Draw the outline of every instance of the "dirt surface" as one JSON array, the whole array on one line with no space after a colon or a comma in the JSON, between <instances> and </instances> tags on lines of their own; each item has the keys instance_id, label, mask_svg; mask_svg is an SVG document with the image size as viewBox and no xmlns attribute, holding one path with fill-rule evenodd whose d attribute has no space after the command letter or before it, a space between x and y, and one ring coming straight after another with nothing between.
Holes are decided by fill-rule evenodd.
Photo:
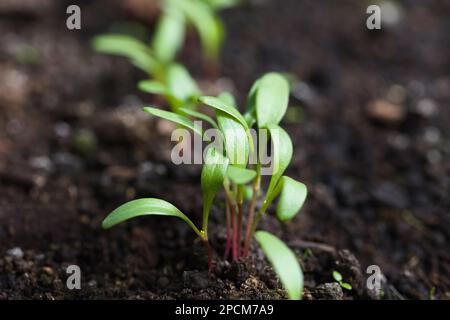
<instances>
[{"instance_id":1,"label":"dirt surface","mask_svg":"<svg viewBox=\"0 0 450 320\"><path fill-rule=\"evenodd\" d=\"M411 0L397 1L398 19L378 32L365 29L366 5L363 1L284 1L282 7L274 1L254 1L223 13L228 32L222 58L221 77L218 81L204 76L196 35L190 35L180 59L206 87L231 86L241 102L255 78L270 70L289 72L297 78L288 116L283 124L294 140L295 156L287 174L308 184L310 196L298 217L284 226L268 215L259 227L280 235L296 252L305 272L305 299L450 299L450 291L450 63L450 1L421 1ZM82 31L67 31L65 9L72 1L6 1L0 8L0 299L96 299L103 298L148 299L180 298L191 299L278 299L285 298L279 282L255 245L251 257L233 264L219 260L209 276L202 246L182 221L155 217L133 221L105 233L99 225L109 211L127 200L139 197L160 197L172 202L199 223L201 213L199 167L175 166L170 161L170 142L167 125L142 113L143 104L158 103L152 96L139 93L134 84L145 76L122 59L99 55L90 50L89 41L94 34L123 28L122 21L134 21L133 6L124 8L118 1L77 1L82 9ZM378 264L383 274L383 295L377 296L366 289L366 267ZM223 252L222 209L215 208L211 218L212 242L219 257ZM67 290L65 268L74 263L82 269L82 290ZM342 290L332 279L332 271L340 271L353 290ZM138 17L151 33L155 13Z\"/></svg>"}]
</instances>

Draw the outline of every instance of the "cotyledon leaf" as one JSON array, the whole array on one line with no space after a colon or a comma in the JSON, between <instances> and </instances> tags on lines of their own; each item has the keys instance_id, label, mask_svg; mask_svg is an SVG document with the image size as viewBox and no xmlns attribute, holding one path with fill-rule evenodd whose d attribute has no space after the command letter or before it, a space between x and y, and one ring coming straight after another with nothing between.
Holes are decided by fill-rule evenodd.
<instances>
[{"instance_id":1,"label":"cotyledon leaf","mask_svg":"<svg viewBox=\"0 0 450 320\"><path fill-rule=\"evenodd\" d=\"M276 210L276 214L279 220L286 221L292 219L299 211L302 207L306 199L307 195L307 188L304 184L284 175L280 180L279 184L281 184L281 192L277 206Z\"/></svg>"},{"instance_id":2,"label":"cotyledon leaf","mask_svg":"<svg viewBox=\"0 0 450 320\"><path fill-rule=\"evenodd\" d=\"M122 205L113 211L103 220L102 225L104 229L110 228L122 222L136 217L148 215L158 215L178 217L184 221L193 229L195 233L201 237L203 237L203 235L190 219L176 207L167 201L155 198L142 198L144 199L139 199L128 202Z\"/></svg>"},{"instance_id":3,"label":"cotyledon leaf","mask_svg":"<svg viewBox=\"0 0 450 320\"><path fill-rule=\"evenodd\" d=\"M255 95L255 105L257 122L259 127L262 128L271 125L278 125L282 118L283 118L287 108L289 100L290 88L289 84L285 77L277 73L268 73L258 80L257 85L257 89Z\"/></svg>"},{"instance_id":4,"label":"cotyledon leaf","mask_svg":"<svg viewBox=\"0 0 450 320\"><path fill-rule=\"evenodd\" d=\"M227 177L233 182L239 185L241 184L245 184L251 181L255 178L257 172L251 169L243 168L233 165L229 165L228 168L227 173Z\"/></svg>"},{"instance_id":5,"label":"cotyledon leaf","mask_svg":"<svg viewBox=\"0 0 450 320\"><path fill-rule=\"evenodd\" d=\"M292 142L287 132L283 129L277 125L268 125L267 129L268 128L273 146L272 155L272 162L273 170L267 193L268 197L272 191L273 191L279 180L288 166L292 158L293 152L293 147Z\"/></svg>"},{"instance_id":6,"label":"cotyledon leaf","mask_svg":"<svg viewBox=\"0 0 450 320\"><path fill-rule=\"evenodd\" d=\"M183 108L179 108L179 110L180 112L195 118L197 118L204 121L209 123L212 127L217 129L218 127L217 123L210 117L209 116L205 114L194 110L190 108L182 107Z\"/></svg>"},{"instance_id":7,"label":"cotyledon leaf","mask_svg":"<svg viewBox=\"0 0 450 320\"><path fill-rule=\"evenodd\" d=\"M203 203L203 221L202 230L207 235L209 213L213 202L216 195L223 185L227 170L228 164L228 159L221 154L217 149L211 147L206 152L201 175L201 184Z\"/></svg>"},{"instance_id":8,"label":"cotyledon leaf","mask_svg":"<svg viewBox=\"0 0 450 320\"><path fill-rule=\"evenodd\" d=\"M183 44L185 32L185 20L183 14L171 6L168 6L158 22L156 31L152 43L152 47L156 57L161 61L165 63L173 61L177 53Z\"/></svg>"},{"instance_id":9,"label":"cotyledon leaf","mask_svg":"<svg viewBox=\"0 0 450 320\"><path fill-rule=\"evenodd\" d=\"M270 263L273 267L288 295L289 299L294 300L300 300L302 296L303 292L304 277L301 268L295 255L280 239L268 232L264 231L257 231L255 234L256 239Z\"/></svg>"},{"instance_id":10,"label":"cotyledon leaf","mask_svg":"<svg viewBox=\"0 0 450 320\"><path fill-rule=\"evenodd\" d=\"M217 110L223 111L231 116L241 124L245 129L246 134L249 142L250 150L253 151L254 147L253 143L253 139L249 129L249 127L246 121L239 111L234 107L229 105L219 98L211 96L202 96L198 98L200 102Z\"/></svg>"},{"instance_id":11,"label":"cotyledon leaf","mask_svg":"<svg viewBox=\"0 0 450 320\"><path fill-rule=\"evenodd\" d=\"M188 128L192 130L201 136L203 135L201 128L195 125L193 121L192 121L188 118L182 115L152 107L144 107L144 111L151 114L164 119L171 121Z\"/></svg>"},{"instance_id":12,"label":"cotyledon leaf","mask_svg":"<svg viewBox=\"0 0 450 320\"><path fill-rule=\"evenodd\" d=\"M158 64L154 58L150 49L142 42L128 35L114 34L107 34L101 35L95 37L92 42L93 48L98 52L128 57L135 66L146 72L152 72Z\"/></svg>"},{"instance_id":13,"label":"cotyledon leaf","mask_svg":"<svg viewBox=\"0 0 450 320\"><path fill-rule=\"evenodd\" d=\"M229 160L231 164L241 167L245 168L247 164L249 155L249 142L246 136L246 131L244 127L230 115L220 110L216 110L216 115L219 127L221 132L222 132L225 144L226 155Z\"/></svg>"}]
</instances>

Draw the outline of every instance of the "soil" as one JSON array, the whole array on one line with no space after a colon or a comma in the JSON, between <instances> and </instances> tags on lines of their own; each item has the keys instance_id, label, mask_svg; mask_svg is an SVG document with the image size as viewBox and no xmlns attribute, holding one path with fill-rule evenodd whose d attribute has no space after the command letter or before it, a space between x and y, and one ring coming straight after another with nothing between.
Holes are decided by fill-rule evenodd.
<instances>
[{"instance_id":1,"label":"soil","mask_svg":"<svg viewBox=\"0 0 450 320\"><path fill-rule=\"evenodd\" d=\"M232 88L242 103L252 82L263 73L272 70L289 72L296 77L289 115L283 125L292 136L296 153L287 174L308 184L309 196L303 211L293 221L283 225L269 214L259 227L277 234L295 250L305 272L305 299L450 299L450 66L450 1L395 1L401 14L394 23L374 32L365 29L366 9L362 1L340 1L286 0L281 7L278 0L251 1L222 13L228 33L223 51L219 81L205 76L197 37L191 33L180 59L209 90L218 86ZM212 274L208 274L202 245L180 220L154 217L135 220L106 232L100 229L101 221L109 211L125 201L139 197L160 197L172 202L197 223L202 219L198 166L177 167L170 162L170 142L167 125L142 113L143 104L158 103L154 97L137 92L135 82L145 76L123 59L96 54L88 44L95 34L121 28L119 22L140 20L151 33L156 14L134 16L130 2L125 9L119 1L76 1L82 8L82 31L67 31L65 9L72 1L30 1L6 1L0 9L0 299L282 299L286 296L260 250L254 244L252 256L232 264L218 258ZM223 209L215 208L211 218L212 240L217 256L223 255ZM366 288L367 266L378 265L383 273L383 291L378 296ZM66 289L66 268L73 263L82 268L82 290ZM338 270L354 289L344 291L332 278L332 271Z\"/></svg>"}]
</instances>

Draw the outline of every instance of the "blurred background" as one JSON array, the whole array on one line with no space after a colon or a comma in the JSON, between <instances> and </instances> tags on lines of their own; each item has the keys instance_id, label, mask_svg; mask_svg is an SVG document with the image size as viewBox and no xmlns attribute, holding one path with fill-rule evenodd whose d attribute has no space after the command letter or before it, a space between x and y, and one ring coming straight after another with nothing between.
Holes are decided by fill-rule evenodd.
<instances>
[{"instance_id":1,"label":"blurred background","mask_svg":"<svg viewBox=\"0 0 450 320\"><path fill-rule=\"evenodd\" d=\"M391 299L450 299L450 1L441 0L363 1L249 0L221 12L227 31L217 78L204 71L198 36L191 30L178 60L187 66L206 93L231 89L242 105L253 80L270 70L292 74L293 88L288 113L282 125L292 136L296 153L287 174L308 184L309 197L299 217L285 226L270 217L260 226L277 234L299 253L311 293L319 284L330 282L332 269L350 265L341 272L355 282L353 292L345 292L343 298L364 298L365 267L376 264L381 268ZM107 32L124 32L149 40L160 11L155 0L64 1L46 0L0 1L0 299L15 298L277 298L279 284L261 276L250 283L252 267L243 263L230 272L219 273L214 280L201 278L203 266L191 252L198 245L182 222L154 218L141 220L108 232L100 230L101 221L110 210L124 201L142 196L167 198L198 222L201 210L198 168L178 167L170 162L170 135L166 123L149 117L140 110L149 102L163 107L166 103L136 89L136 82L146 76L123 59L94 53L89 43L94 35ZM83 291L70 291L65 288L65 266L79 264L83 273ZM366 7L373 3L382 7L382 31L366 29ZM74 3L81 7L82 30L66 29L66 7ZM223 221L220 209L212 220L213 228Z\"/></svg>"}]
</instances>

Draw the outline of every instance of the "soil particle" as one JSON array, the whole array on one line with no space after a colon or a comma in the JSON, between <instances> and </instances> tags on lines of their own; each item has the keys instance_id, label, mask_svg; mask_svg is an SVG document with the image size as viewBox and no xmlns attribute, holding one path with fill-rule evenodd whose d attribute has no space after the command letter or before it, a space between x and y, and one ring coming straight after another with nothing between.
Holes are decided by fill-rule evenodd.
<instances>
[{"instance_id":1,"label":"soil particle","mask_svg":"<svg viewBox=\"0 0 450 320\"><path fill-rule=\"evenodd\" d=\"M321 284L312 289L309 290L309 294L305 292L305 298L307 299L312 298L310 299L321 300L343 300L344 296L343 290L339 284L335 282L331 282L333 283L327 283Z\"/></svg>"},{"instance_id":2,"label":"soil particle","mask_svg":"<svg viewBox=\"0 0 450 320\"><path fill-rule=\"evenodd\" d=\"M375 100L377 101L370 102L367 106L367 112L370 118L379 122L383 124L397 124L405 119L407 110L403 105L399 105L383 100Z\"/></svg>"}]
</instances>

